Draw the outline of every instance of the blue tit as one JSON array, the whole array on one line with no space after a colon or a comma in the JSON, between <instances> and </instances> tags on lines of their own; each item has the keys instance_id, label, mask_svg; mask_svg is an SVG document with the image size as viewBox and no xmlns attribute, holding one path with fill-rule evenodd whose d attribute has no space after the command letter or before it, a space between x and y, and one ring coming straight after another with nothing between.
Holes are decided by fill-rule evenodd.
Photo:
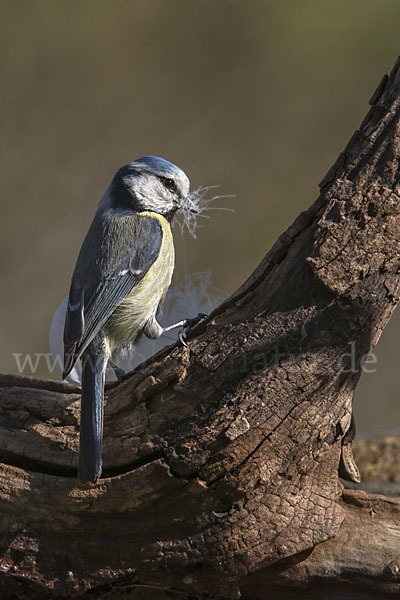
<instances>
[{"instance_id":1,"label":"blue tit","mask_svg":"<svg viewBox=\"0 0 400 600\"><path fill-rule=\"evenodd\" d=\"M157 312L169 288L174 268L174 244L170 226L176 212L183 204L189 193L189 180L183 170L164 159L153 156L145 156L123 167L117 172L103 197L81 248L72 278L64 329L64 378L69 374L78 358L82 358L82 379L79 462L78 476L81 483L97 482L102 472L102 443L105 370L108 362L125 344L133 344L142 334L154 339L172 328L192 324L197 319L187 319L163 329L157 321Z\"/></svg>"}]
</instances>

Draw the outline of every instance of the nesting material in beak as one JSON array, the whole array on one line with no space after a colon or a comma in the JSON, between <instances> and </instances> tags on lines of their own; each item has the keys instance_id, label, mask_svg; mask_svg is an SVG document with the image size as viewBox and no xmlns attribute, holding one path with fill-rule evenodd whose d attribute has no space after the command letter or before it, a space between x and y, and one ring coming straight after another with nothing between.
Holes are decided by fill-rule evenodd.
<instances>
[{"instance_id":1,"label":"nesting material in beak","mask_svg":"<svg viewBox=\"0 0 400 600\"><path fill-rule=\"evenodd\" d=\"M212 202L218 199L235 197L232 195L216 195L210 198L206 197L209 190L220 186L205 186L189 192L187 196L181 199L176 221L182 233L186 227L191 235L196 239L196 230L199 226L198 217L206 218L210 218L210 216L203 213L213 210L222 210L234 212L232 208L209 206Z\"/></svg>"}]
</instances>

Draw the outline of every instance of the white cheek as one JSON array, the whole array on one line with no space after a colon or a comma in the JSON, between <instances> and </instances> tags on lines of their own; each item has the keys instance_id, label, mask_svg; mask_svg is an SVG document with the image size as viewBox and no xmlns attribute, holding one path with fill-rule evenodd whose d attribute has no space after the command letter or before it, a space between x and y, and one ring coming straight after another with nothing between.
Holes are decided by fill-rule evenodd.
<instances>
[{"instance_id":1,"label":"white cheek","mask_svg":"<svg viewBox=\"0 0 400 600\"><path fill-rule=\"evenodd\" d=\"M172 210L174 206L174 202L171 194L165 190L163 186L149 177L144 176L140 178L136 178L131 181L131 188L133 193L137 198L142 206L147 210L152 210L158 212L168 212Z\"/></svg>"},{"instance_id":2,"label":"white cheek","mask_svg":"<svg viewBox=\"0 0 400 600\"><path fill-rule=\"evenodd\" d=\"M142 203L146 203L148 201L149 197L149 190L151 189L148 183L148 182L139 179L135 181L131 188L133 192L136 196Z\"/></svg>"}]
</instances>

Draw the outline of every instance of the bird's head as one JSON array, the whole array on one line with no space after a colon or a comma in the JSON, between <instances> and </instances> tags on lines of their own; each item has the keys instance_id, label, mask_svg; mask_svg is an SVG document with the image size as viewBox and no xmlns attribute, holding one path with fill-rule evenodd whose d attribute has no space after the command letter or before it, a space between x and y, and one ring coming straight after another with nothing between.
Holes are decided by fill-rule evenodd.
<instances>
[{"instance_id":1,"label":"bird's head","mask_svg":"<svg viewBox=\"0 0 400 600\"><path fill-rule=\"evenodd\" d=\"M183 170L165 159L154 156L144 156L128 164L117 171L111 183L110 190L110 198L114 207L127 210L156 212L171 220L178 209L182 207L189 193L189 179Z\"/></svg>"}]
</instances>

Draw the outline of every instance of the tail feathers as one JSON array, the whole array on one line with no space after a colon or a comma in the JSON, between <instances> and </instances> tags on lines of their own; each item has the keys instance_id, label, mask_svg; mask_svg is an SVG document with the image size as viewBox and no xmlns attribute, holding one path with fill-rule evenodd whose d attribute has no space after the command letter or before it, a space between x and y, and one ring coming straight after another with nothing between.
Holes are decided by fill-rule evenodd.
<instances>
[{"instance_id":1,"label":"tail feathers","mask_svg":"<svg viewBox=\"0 0 400 600\"><path fill-rule=\"evenodd\" d=\"M107 361L97 349L91 344L82 356L82 382L81 405L80 440L79 461L78 478L82 484L89 482L97 483L102 471L102 444L103 422L104 380Z\"/></svg>"}]
</instances>

